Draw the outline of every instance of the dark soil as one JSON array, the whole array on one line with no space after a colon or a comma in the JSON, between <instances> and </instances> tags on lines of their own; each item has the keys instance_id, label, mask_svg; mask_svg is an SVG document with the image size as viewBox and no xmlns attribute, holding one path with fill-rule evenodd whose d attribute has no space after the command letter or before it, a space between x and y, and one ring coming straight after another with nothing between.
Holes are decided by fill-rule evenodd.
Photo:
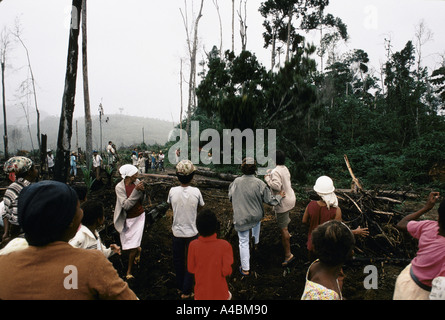
<instances>
[{"instance_id":1,"label":"dark soil","mask_svg":"<svg viewBox=\"0 0 445 320\"><path fill-rule=\"evenodd\" d=\"M304 289L306 272L309 265L306 248L307 230L301 222L304 209L310 199L300 201L290 214L291 220L289 227L292 236L291 247L296 259L289 267L284 268L280 265L284 258L279 230L271 207L265 205L266 213L261 225L260 243L258 249L251 253L251 276L244 278L238 271L239 261L238 237L232 226L232 209L225 189L209 189L201 190L207 207L216 213L220 223L219 237L231 242L234 256L233 273L228 279L229 289L233 295L233 300L299 300ZM142 253L140 265L134 271L135 279L128 283L141 300L179 300L179 295L175 286L175 275L172 259L172 234L171 230L172 212L170 208L163 217L152 224L147 223L142 243ZM372 259L362 255L358 255L344 265L345 280L343 290L343 297L349 300L391 300L396 279L401 270L409 263L410 257L403 259L380 258ZM90 199L99 199L104 203L108 221L107 226L101 233L105 244L119 243L119 236L111 223L115 202L114 188L103 188L90 194ZM149 197L147 206L153 207L166 201L169 189L174 185L166 183L155 183L147 193ZM368 274L363 271L367 265L374 265L378 271L378 289L365 289L364 282ZM121 277L126 274L127 258L124 253L122 256L114 256L110 258Z\"/></svg>"},{"instance_id":2,"label":"dark soil","mask_svg":"<svg viewBox=\"0 0 445 320\"><path fill-rule=\"evenodd\" d=\"M258 249L251 253L251 276L243 277L238 271L239 263L238 237L232 226L232 208L227 196L227 190L218 188L201 189L206 206L215 212L220 222L219 237L231 242L234 257L233 272L228 278L229 289L233 295L233 300L299 300L304 290L306 272L309 265L306 248L307 230L301 222L304 209L310 199L300 200L290 214L291 220L289 227L292 251L296 258L290 266L285 268L280 265L284 258L279 230L271 207L265 205L266 213L261 225L260 243ZM172 259L172 212L170 208L160 219L152 223L147 221L141 245L142 249L141 262L134 270L135 280L130 280L129 285L141 300L179 300L179 295L175 286L175 275ZM343 269L346 276L343 289L343 297L349 300L391 300L396 278L412 256L407 256L403 259L371 259L361 254L346 263ZM112 243L119 244L119 235L111 224L116 200L114 186L119 177L108 180L104 175L104 184L96 184L87 199L101 201L104 205L106 220L105 226L101 233L101 237L107 246ZM169 189L176 184L162 181L151 184L147 192L146 212L157 205L165 203ZM366 275L363 271L367 265L374 265L378 271L378 288L366 290L364 286ZM114 255L110 259L121 277L125 276L128 258L125 253L120 256ZM82 184L79 176L73 183Z\"/></svg>"}]
</instances>

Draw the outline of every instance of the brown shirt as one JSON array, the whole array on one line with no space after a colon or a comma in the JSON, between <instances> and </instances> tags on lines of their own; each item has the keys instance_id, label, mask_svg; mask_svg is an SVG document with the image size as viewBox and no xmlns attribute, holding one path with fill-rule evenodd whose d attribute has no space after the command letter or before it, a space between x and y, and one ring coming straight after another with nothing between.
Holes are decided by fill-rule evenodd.
<instances>
[{"instance_id":1,"label":"brown shirt","mask_svg":"<svg viewBox=\"0 0 445 320\"><path fill-rule=\"evenodd\" d=\"M82 300L109 299L136 300L137 296L120 277L109 260L99 251L74 248L66 242L59 241L43 247L31 246L23 250L11 253L0 257L0 300Z\"/></svg>"}]
</instances>

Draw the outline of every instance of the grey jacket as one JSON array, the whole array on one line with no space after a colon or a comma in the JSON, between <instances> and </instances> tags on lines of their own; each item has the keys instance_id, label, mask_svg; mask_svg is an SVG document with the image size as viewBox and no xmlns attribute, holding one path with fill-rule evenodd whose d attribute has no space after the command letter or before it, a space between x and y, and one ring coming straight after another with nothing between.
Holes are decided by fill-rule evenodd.
<instances>
[{"instance_id":1,"label":"grey jacket","mask_svg":"<svg viewBox=\"0 0 445 320\"><path fill-rule=\"evenodd\" d=\"M234 226L236 231L245 231L250 229L256 225L264 216L264 210L263 203L264 203L274 206L280 204L282 197L279 195L273 195L266 183L252 175L244 175L237 178L229 185L229 198L232 203L234 218Z\"/></svg>"},{"instance_id":2,"label":"grey jacket","mask_svg":"<svg viewBox=\"0 0 445 320\"><path fill-rule=\"evenodd\" d=\"M139 199L143 199L145 197L145 193L139 191L135 188L129 197L127 197L125 186L124 179L115 186L116 197L116 203L113 220L115 228L120 234L124 227L126 218L127 216L126 211L132 208L136 203ZM135 184L139 184L140 180L136 180Z\"/></svg>"}]
</instances>

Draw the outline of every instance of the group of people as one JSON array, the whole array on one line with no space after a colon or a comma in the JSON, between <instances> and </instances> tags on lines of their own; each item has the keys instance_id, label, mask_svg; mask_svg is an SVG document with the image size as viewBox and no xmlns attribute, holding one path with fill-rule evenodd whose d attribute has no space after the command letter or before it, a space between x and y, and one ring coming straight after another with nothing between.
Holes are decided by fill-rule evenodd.
<instances>
[{"instance_id":1,"label":"group of people","mask_svg":"<svg viewBox=\"0 0 445 320\"><path fill-rule=\"evenodd\" d=\"M141 246L145 222L144 203L146 184L138 179L140 170L130 163L118 168L122 179L115 187L116 199L113 222L120 236L120 246L113 244L108 248L102 244L97 228L104 222L103 203L86 199L85 195L63 183L52 181L35 182L37 171L32 161L24 157L13 157L5 163L4 171L15 179L5 192L2 213L4 228L1 244L7 244L0 252L0 299L138 299L128 285L128 280L134 279L133 268L141 259ZM217 237L219 223L215 213L205 207L205 202L200 190L192 185L196 168L190 160L181 160L176 166L176 175L180 185L169 189L167 200L173 211L172 228L172 249L177 288L180 298L202 300L228 300L232 298L226 278L233 273L234 258L231 243ZM233 224L238 236L240 263L235 269L243 277L251 276L250 251L260 243L261 222L264 216L264 203L273 206L281 236L283 251L282 267L288 267L296 258L291 251L289 230L290 214L296 203L295 194L292 189L290 172L285 165L285 153L277 150L275 168L267 173L263 180L256 176L257 166L254 159L248 157L241 162L241 175L230 184L228 194L233 210ZM311 264L307 270L305 285L301 300L342 300L343 264L352 256L356 237L370 234L366 228L351 229L343 222L333 181L327 176L320 176L313 187L320 199L311 201L305 209L302 222L307 224L309 229L307 247ZM425 206L415 213L406 216L396 225L400 230L404 230L420 241L416 258L400 274L395 285L394 299L444 299L445 265L445 201L440 204L438 221L418 219L434 207L441 195L432 191ZM125 280L120 278L108 258L113 254L119 254L128 253L128 265Z\"/></svg>"},{"instance_id":2,"label":"group of people","mask_svg":"<svg viewBox=\"0 0 445 320\"><path fill-rule=\"evenodd\" d=\"M165 155L161 149L157 154L154 150L151 154L147 151L143 152L137 152L136 147L132 152L131 158L132 162L132 165L138 168L139 173L148 173L150 169L153 170L165 171L164 163Z\"/></svg>"}]
</instances>

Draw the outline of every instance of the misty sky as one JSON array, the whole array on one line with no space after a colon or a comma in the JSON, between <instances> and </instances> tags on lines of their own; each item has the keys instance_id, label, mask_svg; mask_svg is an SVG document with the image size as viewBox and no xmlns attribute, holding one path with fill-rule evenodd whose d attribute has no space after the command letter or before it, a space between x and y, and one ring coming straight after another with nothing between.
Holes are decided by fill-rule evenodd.
<instances>
[{"instance_id":1,"label":"misty sky","mask_svg":"<svg viewBox=\"0 0 445 320\"><path fill-rule=\"evenodd\" d=\"M185 31L179 8L184 9L184 0L155 1L139 0L122 1L110 0L88 1L88 53L91 111L93 115L98 115L98 106L102 99L105 114L121 113L178 122L180 110L180 90L179 81L180 59L184 59L184 72L187 72L187 52ZM426 26L433 34L432 40L423 45L424 64L433 69L438 67L445 54L445 1L437 0L332 0L326 11L341 18L347 25L350 39L347 44L338 49L344 52L354 49L362 49L369 54L372 66L378 71L385 60L384 38L391 39L393 52L400 51L408 40L414 40L416 26L423 20ZM21 22L22 38L28 47L37 87L38 104L42 114L59 116L60 112L65 78L71 4L71 0L3 0L0 4L0 32L4 27L14 28L16 18ZM13 43L8 53L6 77L7 108L20 108L20 101L29 105L32 117L33 104L17 97L17 89L27 75L25 50L17 43ZM258 11L261 0L247 0L248 50L254 52L266 68L270 69L270 51L263 48L263 20ZM199 28L200 43L198 60L204 59L204 53L220 43L220 29L215 7L211 0L206 0ZM231 0L219 0L224 32L223 50L231 49ZM83 116L83 97L81 67L79 63L75 116ZM238 54L240 49L239 24L237 20L236 27L235 50ZM183 104L187 105L185 82ZM196 12L199 0L194 0Z\"/></svg>"}]
</instances>

